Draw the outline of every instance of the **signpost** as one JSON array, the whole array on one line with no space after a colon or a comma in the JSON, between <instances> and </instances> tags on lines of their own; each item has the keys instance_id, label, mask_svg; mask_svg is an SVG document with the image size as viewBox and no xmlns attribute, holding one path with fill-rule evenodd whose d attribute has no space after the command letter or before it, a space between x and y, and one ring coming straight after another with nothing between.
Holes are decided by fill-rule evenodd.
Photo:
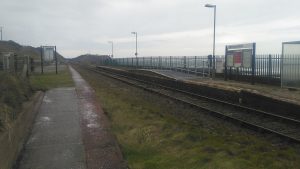
<instances>
[{"instance_id":1,"label":"signpost","mask_svg":"<svg viewBox=\"0 0 300 169\"><path fill-rule=\"evenodd\" d=\"M44 69L44 61L49 62L55 61L55 68L56 74L58 73L57 66L57 61L58 63L57 57L56 46L41 46L41 72L43 75Z\"/></svg>"},{"instance_id":2,"label":"signpost","mask_svg":"<svg viewBox=\"0 0 300 169\"><path fill-rule=\"evenodd\" d=\"M240 68L250 68L251 70L251 84L254 84L255 70L255 63L256 47L256 43L248 43L248 44L228 45L226 46L225 53L225 75L224 77L226 82L228 78L228 68L231 70L234 68L237 70ZM231 71L230 72L231 75Z\"/></svg>"}]
</instances>

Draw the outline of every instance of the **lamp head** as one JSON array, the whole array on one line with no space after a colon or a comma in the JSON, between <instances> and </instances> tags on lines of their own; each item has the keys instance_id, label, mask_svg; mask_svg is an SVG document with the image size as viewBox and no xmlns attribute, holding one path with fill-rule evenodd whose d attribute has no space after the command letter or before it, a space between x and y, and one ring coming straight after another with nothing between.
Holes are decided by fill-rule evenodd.
<instances>
[{"instance_id":1,"label":"lamp head","mask_svg":"<svg viewBox=\"0 0 300 169\"><path fill-rule=\"evenodd\" d=\"M207 4L206 3L205 7L210 8L215 8L216 6L217 5Z\"/></svg>"},{"instance_id":2,"label":"lamp head","mask_svg":"<svg viewBox=\"0 0 300 169\"><path fill-rule=\"evenodd\" d=\"M135 32L131 32L131 34L138 34Z\"/></svg>"}]
</instances>

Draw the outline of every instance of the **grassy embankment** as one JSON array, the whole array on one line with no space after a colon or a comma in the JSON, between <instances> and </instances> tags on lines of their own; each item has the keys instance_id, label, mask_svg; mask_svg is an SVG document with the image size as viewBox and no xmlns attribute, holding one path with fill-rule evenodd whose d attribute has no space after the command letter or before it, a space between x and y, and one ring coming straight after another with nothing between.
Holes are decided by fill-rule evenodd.
<instances>
[{"instance_id":1,"label":"grassy embankment","mask_svg":"<svg viewBox=\"0 0 300 169\"><path fill-rule=\"evenodd\" d=\"M260 137L252 135L244 130L239 130L239 128L210 117L200 116L198 120L189 118L195 111L190 108L142 91L104 77L100 77L91 72L79 68L80 73L91 85L95 90L98 98L101 104L112 123L113 132L115 133L121 146L124 155L131 169L191 169L204 168L211 169L218 168L227 169L268 168L272 169L281 168L299 168L300 164L300 155L293 147L272 145L271 143Z\"/></svg>"},{"instance_id":2,"label":"grassy embankment","mask_svg":"<svg viewBox=\"0 0 300 169\"><path fill-rule=\"evenodd\" d=\"M22 108L22 103L29 100L30 96L37 90L42 90L44 91L52 88L59 87L66 87L73 86L73 81L71 75L69 71L66 66L66 69L62 71L57 75L53 72L49 73L45 73L44 75L36 74L32 75L29 79L10 74L4 72L0 73L0 131L5 129L16 117L17 119L18 112L20 112Z\"/></svg>"},{"instance_id":3,"label":"grassy embankment","mask_svg":"<svg viewBox=\"0 0 300 169\"><path fill-rule=\"evenodd\" d=\"M11 121L17 117L17 112L20 112L22 105L23 102L28 100L32 94L33 92L31 88L30 84L28 80L5 72L1 72L0 75L0 131L4 129Z\"/></svg>"}]
</instances>

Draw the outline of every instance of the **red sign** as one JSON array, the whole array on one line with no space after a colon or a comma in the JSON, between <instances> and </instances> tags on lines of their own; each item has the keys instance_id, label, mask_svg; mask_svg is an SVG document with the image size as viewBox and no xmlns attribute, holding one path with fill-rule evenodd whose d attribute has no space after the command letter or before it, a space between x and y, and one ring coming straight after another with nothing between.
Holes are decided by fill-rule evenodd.
<instances>
[{"instance_id":1,"label":"red sign","mask_svg":"<svg viewBox=\"0 0 300 169\"><path fill-rule=\"evenodd\" d=\"M234 52L233 57L234 66L236 67L240 67L242 63L242 52Z\"/></svg>"}]
</instances>

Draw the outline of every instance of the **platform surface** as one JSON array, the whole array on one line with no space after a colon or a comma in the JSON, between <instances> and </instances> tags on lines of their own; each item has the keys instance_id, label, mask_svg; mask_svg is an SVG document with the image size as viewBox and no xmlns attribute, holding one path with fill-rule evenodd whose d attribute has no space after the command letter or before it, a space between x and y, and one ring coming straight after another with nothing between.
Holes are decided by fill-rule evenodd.
<instances>
[{"instance_id":1,"label":"platform surface","mask_svg":"<svg viewBox=\"0 0 300 169\"><path fill-rule=\"evenodd\" d=\"M245 90L258 94L275 99L293 103L299 105L300 105L300 90L294 91L284 88L279 87L281 86L277 86L262 84L258 83L254 85L251 85L250 82L232 81L224 81L224 79L220 78L213 79L205 77L201 75L190 74L171 70L149 69L143 69L143 71L147 70L167 77L172 78L179 80L188 81L201 84L219 88L227 90L233 90L237 91L241 90Z\"/></svg>"},{"instance_id":2,"label":"platform surface","mask_svg":"<svg viewBox=\"0 0 300 169\"><path fill-rule=\"evenodd\" d=\"M138 72L144 75L144 72L148 72L169 78L171 78L188 82L196 83L200 85L204 85L225 90L235 91L240 92L238 91L244 90L249 92L282 101L298 105L300 106L300 90L290 90L286 88L282 88L279 86L265 84L257 83L255 85L251 85L251 82L238 81L230 80L226 81L222 78L217 78L213 79L202 75L200 71L198 75L190 73L172 70L160 69L137 69L130 67L123 67L103 66L99 66L113 69L117 69L129 71Z\"/></svg>"},{"instance_id":3,"label":"platform surface","mask_svg":"<svg viewBox=\"0 0 300 169\"><path fill-rule=\"evenodd\" d=\"M30 136L27 142L19 165L19 169L72 169L85 169L86 167L84 145L83 147L80 124L80 114L78 104L78 99L76 93L75 88L58 88L46 92L37 116Z\"/></svg>"},{"instance_id":4,"label":"platform surface","mask_svg":"<svg viewBox=\"0 0 300 169\"><path fill-rule=\"evenodd\" d=\"M44 97L32 129L31 134L25 146L24 150L20 156L17 168L22 169L102 169L120 169L127 168L127 164L124 160L116 138L112 133L110 123L96 98L95 92L91 87L74 68L69 67L71 72L75 87L71 88L59 88L47 91Z\"/></svg>"}]
</instances>

